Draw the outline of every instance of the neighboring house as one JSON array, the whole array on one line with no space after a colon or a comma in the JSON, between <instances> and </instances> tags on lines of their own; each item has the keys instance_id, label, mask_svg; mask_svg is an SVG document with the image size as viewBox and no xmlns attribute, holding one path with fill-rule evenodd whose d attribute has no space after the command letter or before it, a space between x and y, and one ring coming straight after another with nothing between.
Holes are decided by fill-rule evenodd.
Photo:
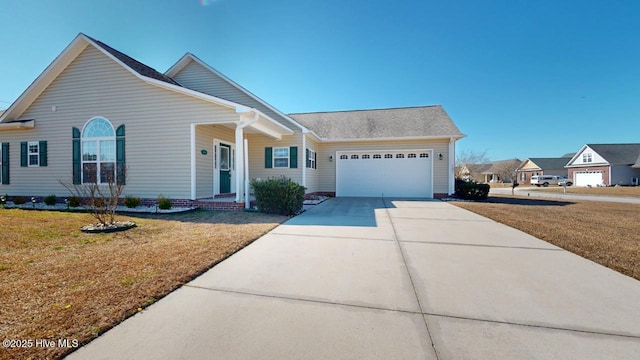
<instances>
[{"instance_id":1,"label":"neighboring house","mask_svg":"<svg viewBox=\"0 0 640 360\"><path fill-rule=\"evenodd\" d=\"M517 168L521 164L521 160L517 159L509 159L480 164L467 164L461 171L463 175L463 179L473 180L480 183L513 182L512 178Z\"/></svg>"},{"instance_id":2,"label":"neighboring house","mask_svg":"<svg viewBox=\"0 0 640 360\"><path fill-rule=\"evenodd\" d=\"M308 193L329 192L340 196L439 197L454 193L454 174L455 142L464 136L440 106L285 115L189 53L185 55L165 73L161 73L102 43L80 33L67 47L0 117L0 193L26 196L69 195L62 183L107 183L111 178L125 184L125 193L151 201L161 194L172 199L175 204L193 204L207 208L249 206L249 180L285 176L305 186ZM224 195L236 201L221 205L207 200Z\"/></svg>"},{"instance_id":3,"label":"neighboring house","mask_svg":"<svg viewBox=\"0 0 640 360\"><path fill-rule=\"evenodd\" d=\"M640 178L640 168L639 164L640 154L640 143L631 143L629 144L586 144L572 157L565 167L568 169L568 176L576 186L600 186L623 185L637 185Z\"/></svg>"},{"instance_id":4,"label":"neighboring house","mask_svg":"<svg viewBox=\"0 0 640 360\"><path fill-rule=\"evenodd\" d=\"M528 158L517 168L518 180L521 184L530 184L531 177L537 175L550 175L567 176L568 172L565 166L570 161L574 154L567 154L571 156L565 156L558 158Z\"/></svg>"}]
</instances>

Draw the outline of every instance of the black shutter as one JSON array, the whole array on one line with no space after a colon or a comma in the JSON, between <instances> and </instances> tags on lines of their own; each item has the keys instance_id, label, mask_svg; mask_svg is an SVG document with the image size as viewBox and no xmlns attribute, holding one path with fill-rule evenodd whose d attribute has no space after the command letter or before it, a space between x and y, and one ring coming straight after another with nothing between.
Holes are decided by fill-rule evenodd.
<instances>
[{"instance_id":1,"label":"black shutter","mask_svg":"<svg viewBox=\"0 0 640 360\"><path fill-rule=\"evenodd\" d=\"M1 182L4 186L10 184L9 177L9 143L2 143L1 145L2 157L2 167L1 171L2 177Z\"/></svg>"},{"instance_id":2,"label":"black shutter","mask_svg":"<svg viewBox=\"0 0 640 360\"><path fill-rule=\"evenodd\" d=\"M117 184L122 185L126 184L126 168L125 145L125 125L123 124L117 128L116 133L116 167L117 175L116 173Z\"/></svg>"},{"instance_id":3,"label":"black shutter","mask_svg":"<svg viewBox=\"0 0 640 360\"><path fill-rule=\"evenodd\" d=\"M297 168L298 166L298 147L294 146L293 146L291 147L290 148L290 168Z\"/></svg>"},{"instance_id":4,"label":"black shutter","mask_svg":"<svg viewBox=\"0 0 640 360\"><path fill-rule=\"evenodd\" d=\"M81 184L81 146L80 142L81 134L79 129L72 127L72 138L73 136L72 145L72 153L73 175L73 184L77 185Z\"/></svg>"},{"instance_id":5,"label":"black shutter","mask_svg":"<svg viewBox=\"0 0 640 360\"><path fill-rule=\"evenodd\" d=\"M273 154L273 150L272 147L266 147L265 150L265 168L272 168L273 166L273 162L272 158Z\"/></svg>"},{"instance_id":6,"label":"black shutter","mask_svg":"<svg viewBox=\"0 0 640 360\"><path fill-rule=\"evenodd\" d=\"M309 149L305 149L305 155L306 167L309 168L311 167L310 158L310 153Z\"/></svg>"}]
</instances>

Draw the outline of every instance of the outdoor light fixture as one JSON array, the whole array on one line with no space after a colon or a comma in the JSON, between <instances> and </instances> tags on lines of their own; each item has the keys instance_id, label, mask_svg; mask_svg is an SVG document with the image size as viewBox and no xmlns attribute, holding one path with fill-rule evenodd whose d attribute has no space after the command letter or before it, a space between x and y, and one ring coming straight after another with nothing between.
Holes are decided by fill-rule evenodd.
<instances>
[{"instance_id":1,"label":"outdoor light fixture","mask_svg":"<svg viewBox=\"0 0 640 360\"><path fill-rule=\"evenodd\" d=\"M443 160L443 154L441 153L438 154L438 159L441 160Z\"/></svg>"},{"instance_id":2,"label":"outdoor light fixture","mask_svg":"<svg viewBox=\"0 0 640 360\"><path fill-rule=\"evenodd\" d=\"M329 161L332 162L333 160L333 155L330 155L329 157Z\"/></svg>"},{"instance_id":3,"label":"outdoor light fixture","mask_svg":"<svg viewBox=\"0 0 640 360\"><path fill-rule=\"evenodd\" d=\"M31 200L33 207L35 208L36 201L37 201L35 197L32 197Z\"/></svg>"}]
</instances>

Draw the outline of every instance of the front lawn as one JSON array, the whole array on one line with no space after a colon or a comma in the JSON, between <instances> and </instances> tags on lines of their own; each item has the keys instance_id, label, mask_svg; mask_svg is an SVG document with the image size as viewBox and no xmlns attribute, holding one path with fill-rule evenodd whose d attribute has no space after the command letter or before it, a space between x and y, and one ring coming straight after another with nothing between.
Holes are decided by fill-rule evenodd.
<instances>
[{"instance_id":1,"label":"front lawn","mask_svg":"<svg viewBox=\"0 0 640 360\"><path fill-rule=\"evenodd\" d=\"M526 197L490 196L486 202L451 202L457 206L469 210L525 232L595 262L640 280L640 205L619 203L582 201L561 201L534 199Z\"/></svg>"},{"instance_id":2,"label":"front lawn","mask_svg":"<svg viewBox=\"0 0 640 360\"><path fill-rule=\"evenodd\" d=\"M164 296L256 239L284 221L287 217L241 212L198 212L183 214L128 217L122 215L118 220L133 220L139 227L124 232L107 234L86 234L79 231L80 227L94 221L88 214L0 209L0 334L2 339L37 340L76 339L83 344ZM27 349L0 349L0 358L58 358L74 349L32 347Z\"/></svg>"},{"instance_id":3,"label":"front lawn","mask_svg":"<svg viewBox=\"0 0 640 360\"><path fill-rule=\"evenodd\" d=\"M636 197L640 197L640 186L631 187L629 186L597 187L579 187L571 186L566 189L567 194L592 195ZM563 187L555 186L550 186L546 188L543 187L531 189L527 189L527 191L536 191L557 193L561 193L564 191Z\"/></svg>"}]
</instances>

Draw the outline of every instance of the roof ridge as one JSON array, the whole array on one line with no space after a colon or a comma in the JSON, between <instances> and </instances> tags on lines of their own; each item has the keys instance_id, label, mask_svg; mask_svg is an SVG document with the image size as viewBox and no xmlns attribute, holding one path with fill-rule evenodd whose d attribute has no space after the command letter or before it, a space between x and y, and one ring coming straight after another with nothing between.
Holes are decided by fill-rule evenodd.
<instances>
[{"instance_id":1,"label":"roof ridge","mask_svg":"<svg viewBox=\"0 0 640 360\"><path fill-rule=\"evenodd\" d=\"M348 110L326 111L312 112L292 113L287 114L289 115L298 115L311 114L334 113L354 112L373 111L395 110L408 109L424 108L439 107L443 107L439 103L434 105L413 106L403 107L380 108L366 109L356 109Z\"/></svg>"}]
</instances>

